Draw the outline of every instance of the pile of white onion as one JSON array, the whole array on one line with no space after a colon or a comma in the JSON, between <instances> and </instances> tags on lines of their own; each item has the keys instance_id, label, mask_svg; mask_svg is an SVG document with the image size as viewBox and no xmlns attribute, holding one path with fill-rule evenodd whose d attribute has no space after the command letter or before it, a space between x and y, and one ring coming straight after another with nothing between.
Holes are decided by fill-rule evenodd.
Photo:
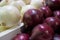
<instances>
[{"instance_id":1,"label":"pile of white onion","mask_svg":"<svg viewBox=\"0 0 60 40\"><path fill-rule=\"evenodd\" d=\"M30 9L37 9L44 5L43 2L43 0L2 0L0 3L0 32L6 30L8 28L12 27L17 24L18 24L19 21L22 20L24 13L25 12Z\"/></svg>"}]
</instances>

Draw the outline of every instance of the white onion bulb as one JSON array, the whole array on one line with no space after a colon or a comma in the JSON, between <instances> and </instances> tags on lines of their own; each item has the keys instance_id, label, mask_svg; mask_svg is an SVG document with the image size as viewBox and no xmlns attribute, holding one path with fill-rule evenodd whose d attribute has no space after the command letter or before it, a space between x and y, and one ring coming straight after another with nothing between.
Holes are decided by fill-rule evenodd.
<instances>
[{"instance_id":1,"label":"white onion bulb","mask_svg":"<svg viewBox=\"0 0 60 40\"><path fill-rule=\"evenodd\" d=\"M37 8L41 8L39 7L43 6L43 2L45 1L42 0L31 0L31 3L29 3Z\"/></svg>"},{"instance_id":2,"label":"white onion bulb","mask_svg":"<svg viewBox=\"0 0 60 40\"><path fill-rule=\"evenodd\" d=\"M13 26L17 24L18 23L20 19L20 15L19 11L16 7L12 6L5 6L1 8L0 11L0 24L4 23L6 26L7 28L8 26L8 28ZM3 26L3 25L2 24L2 26Z\"/></svg>"},{"instance_id":3,"label":"white onion bulb","mask_svg":"<svg viewBox=\"0 0 60 40\"><path fill-rule=\"evenodd\" d=\"M0 7L7 5L7 1L6 0L2 0L0 3Z\"/></svg>"},{"instance_id":4,"label":"white onion bulb","mask_svg":"<svg viewBox=\"0 0 60 40\"><path fill-rule=\"evenodd\" d=\"M25 6L25 3L22 1L14 1L12 2L8 5L12 5L16 7L20 10L21 10L22 6Z\"/></svg>"}]
</instances>

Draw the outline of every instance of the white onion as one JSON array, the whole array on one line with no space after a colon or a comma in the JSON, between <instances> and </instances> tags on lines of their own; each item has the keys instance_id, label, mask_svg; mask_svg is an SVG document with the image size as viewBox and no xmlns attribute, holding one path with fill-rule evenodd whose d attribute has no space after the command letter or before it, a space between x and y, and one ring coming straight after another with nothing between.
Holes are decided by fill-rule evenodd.
<instances>
[{"instance_id":1,"label":"white onion","mask_svg":"<svg viewBox=\"0 0 60 40\"><path fill-rule=\"evenodd\" d=\"M18 0L6 0L9 5L12 1L13 2Z\"/></svg>"},{"instance_id":2,"label":"white onion","mask_svg":"<svg viewBox=\"0 0 60 40\"><path fill-rule=\"evenodd\" d=\"M6 6L5 6L0 9L0 24L4 23L5 25L6 23L6 27L11 27L15 25L19 22L20 18L20 14L18 9L16 7L12 6L8 6L10 5ZM3 25L2 24L2 26L3 26Z\"/></svg>"},{"instance_id":3,"label":"white onion","mask_svg":"<svg viewBox=\"0 0 60 40\"><path fill-rule=\"evenodd\" d=\"M25 3L22 1L14 1L12 2L8 5L12 5L16 7L20 10L21 10L22 6L25 6Z\"/></svg>"},{"instance_id":4,"label":"white onion","mask_svg":"<svg viewBox=\"0 0 60 40\"><path fill-rule=\"evenodd\" d=\"M26 3L24 4L30 4L31 0L22 0Z\"/></svg>"},{"instance_id":5,"label":"white onion","mask_svg":"<svg viewBox=\"0 0 60 40\"><path fill-rule=\"evenodd\" d=\"M7 5L7 1L6 0L2 0L0 3L0 7Z\"/></svg>"},{"instance_id":6,"label":"white onion","mask_svg":"<svg viewBox=\"0 0 60 40\"><path fill-rule=\"evenodd\" d=\"M43 6L43 2L45 1L42 0L31 0L31 3L29 3L37 8L41 8L39 7Z\"/></svg>"}]
</instances>

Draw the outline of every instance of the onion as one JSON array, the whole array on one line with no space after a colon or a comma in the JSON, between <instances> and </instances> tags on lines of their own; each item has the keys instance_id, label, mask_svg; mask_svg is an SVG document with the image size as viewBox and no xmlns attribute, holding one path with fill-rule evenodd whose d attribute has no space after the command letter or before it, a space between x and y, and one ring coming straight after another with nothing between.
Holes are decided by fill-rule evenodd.
<instances>
[{"instance_id":1,"label":"onion","mask_svg":"<svg viewBox=\"0 0 60 40\"><path fill-rule=\"evenodd\" d=\"M43 2L45 1L42 0L31 0L31 3L29 3L37 8L41 8L39 7L43 6Z\"/></svg>"},{"instance_id":2,"label":"onion","mask_svg":"<svg viewBox=\"0 0 60 40\"><path fill-rule=\"evenodd\" d=\"M30 4L31 0L23 0L26 4Z\"/></svg>"},{"instance_id":3,"label":"onion","mask_svg":"<svg viewBox=\"0 0 60 40\"><path fill-rule=\"evenodd\" d=\"M21 10L22 6L25 6L25 3L21 0L19 1L14 1L9 4L10 5L12 5L16 7L20 10Z\"/></svg>"},{"instance_id":4,"label":"onion","mask_svg":"<svg viewBox=\"0 0 60 40\"><path fill-rule=\"evenodd\" d=\"M40 24L34 27L36 28L33 28L31 38L31 40L52 40L54 35L54 31L53 30L49 25L45 24Z\"/></svg>"},{"instance_id":5,"label":"onion","mask_svg":"<svg viewBox=\"0 0 60 40\"><path fill-rule=\"evenodd\" d=\"M32 9L36 9L34 6L30 5L25 5L27 6L23 6L21 12L21 13L22 19L24 14L27 10Z\"/></svg>"},{"instance_id":6,"label":"onion","mask_svg":"<svg viewBox=\"0 0 60 40\"><path fill-rule=\"evenodd\" d=\"M0 7L7 5L7 1L6 0L2 0L0 3Z\"/></svg>"},{"instance_id":7,"label":"onion","mask_svg":"<svg viewBox=\"0 0 60 40\"><path fill-rule=\"evenodd\" d=\"M15 25L19 22L20 18L20 14L18 9L16 7L7 5L8 6L1 7L0 12L0 24L2 24L2 26L7 26L5 27L9 28ZM6 25L3 25L4 24Z\"/></svg>"},{"instance_id":8,"label":"onion","mask_svg":"<svg viewBox=\"0 0 60 40\"><path fill-rule=\"evenodd\" d=\"M13 40L29 40L29 35L28 34L22 33L23 34L19 34L14 37Z\"/></svg>"}]
</instances>

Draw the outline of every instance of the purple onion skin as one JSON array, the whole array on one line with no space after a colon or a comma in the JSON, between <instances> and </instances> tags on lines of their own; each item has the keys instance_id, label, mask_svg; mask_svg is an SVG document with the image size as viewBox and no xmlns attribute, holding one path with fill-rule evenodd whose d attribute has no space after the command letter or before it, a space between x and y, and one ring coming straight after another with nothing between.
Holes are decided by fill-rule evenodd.
<instances>
[{"instance_id":1,"label":"purple onion skin","mask_svg":"<svg viewBox=\"0 0 60 40\"><path fill-rule=\"evenodd\" d=\"M43 13L39 11L41 10L36 9L30 9L24 13L23 20L24 24L31 27L36 25L42 23L44 18L43 17Z\"/></svg>"},{"instance_id":2,"label":"purple onion skin","mask_svg":"<svg viewBox=\"0 0 60 40\"><path fill-rule=\"evenodd\" d=\"M53 14L51 10L48 6L44 6L40 8L40 10L43 14L44 19L45 18L53 16Z\"/></svg>"},{"instance_id":3,"label":"purple onion skin","mask_svg":"<svg viewBox=\"0 0 60 40\"><path fill-rule=\"evenodd\" d=\"M19 35L15 36L13 40L29 40L29 35L27 34L17 34Z\"/></svg>"},{"instance_id":4,"label":"purple onion skin","mask_svg":"<svg viewBox=\"0 0 60 40\"><path fill-rule=\"evenodd\" d=\"M57 18L53 17L49 17L45 19L44 23L46 23L52 27L54 31L58 29L60 26L60 20Z\"/></svg>"},{"instance_id":5,"label":"purple onion skin","mask_svg":"<svg viewBox=\"0 0 60 40\"><path fill-rule=\"evenodd\" d=\"M39 11L41 10L36 9L30 9L24 13L23 19L24 25L25 23L26 32L31 35L32 34L30 34L33 28L37 25L43 23L44 18L43 17L43 13Z\"/></svg>"},{"instance_id":6,"label":"purple onion skin","mask_svg":"<svg viewBox=\"0 0 60 40\"><path fill-rule=\"evenodd\" d=\"M52 11L59 10L60 8L60 0L45 0L46 5L50 7Z\"/></svg>"},{"instance_id":7,"label":"purple onion skin","mask_svg":"<svg viewBox=\"0 0 60 40\"><path fill-rule=\"evenodd\" d=\"M46 24L40 24L38 25L33 29L31 37L31 40L52 40L53 38L54 32L52 28Z\"/></svg>"},{"instance_id":8,"label":"purple onion skin","mask_svg":"<svg viewBox=\"0 0 60 40\"><path fill-rule=\"evenodd\" d=\"M60 10L56 10L55 12L54 10L54 17L55 17L60 19Z\"/></svg>"}]
</instances>

